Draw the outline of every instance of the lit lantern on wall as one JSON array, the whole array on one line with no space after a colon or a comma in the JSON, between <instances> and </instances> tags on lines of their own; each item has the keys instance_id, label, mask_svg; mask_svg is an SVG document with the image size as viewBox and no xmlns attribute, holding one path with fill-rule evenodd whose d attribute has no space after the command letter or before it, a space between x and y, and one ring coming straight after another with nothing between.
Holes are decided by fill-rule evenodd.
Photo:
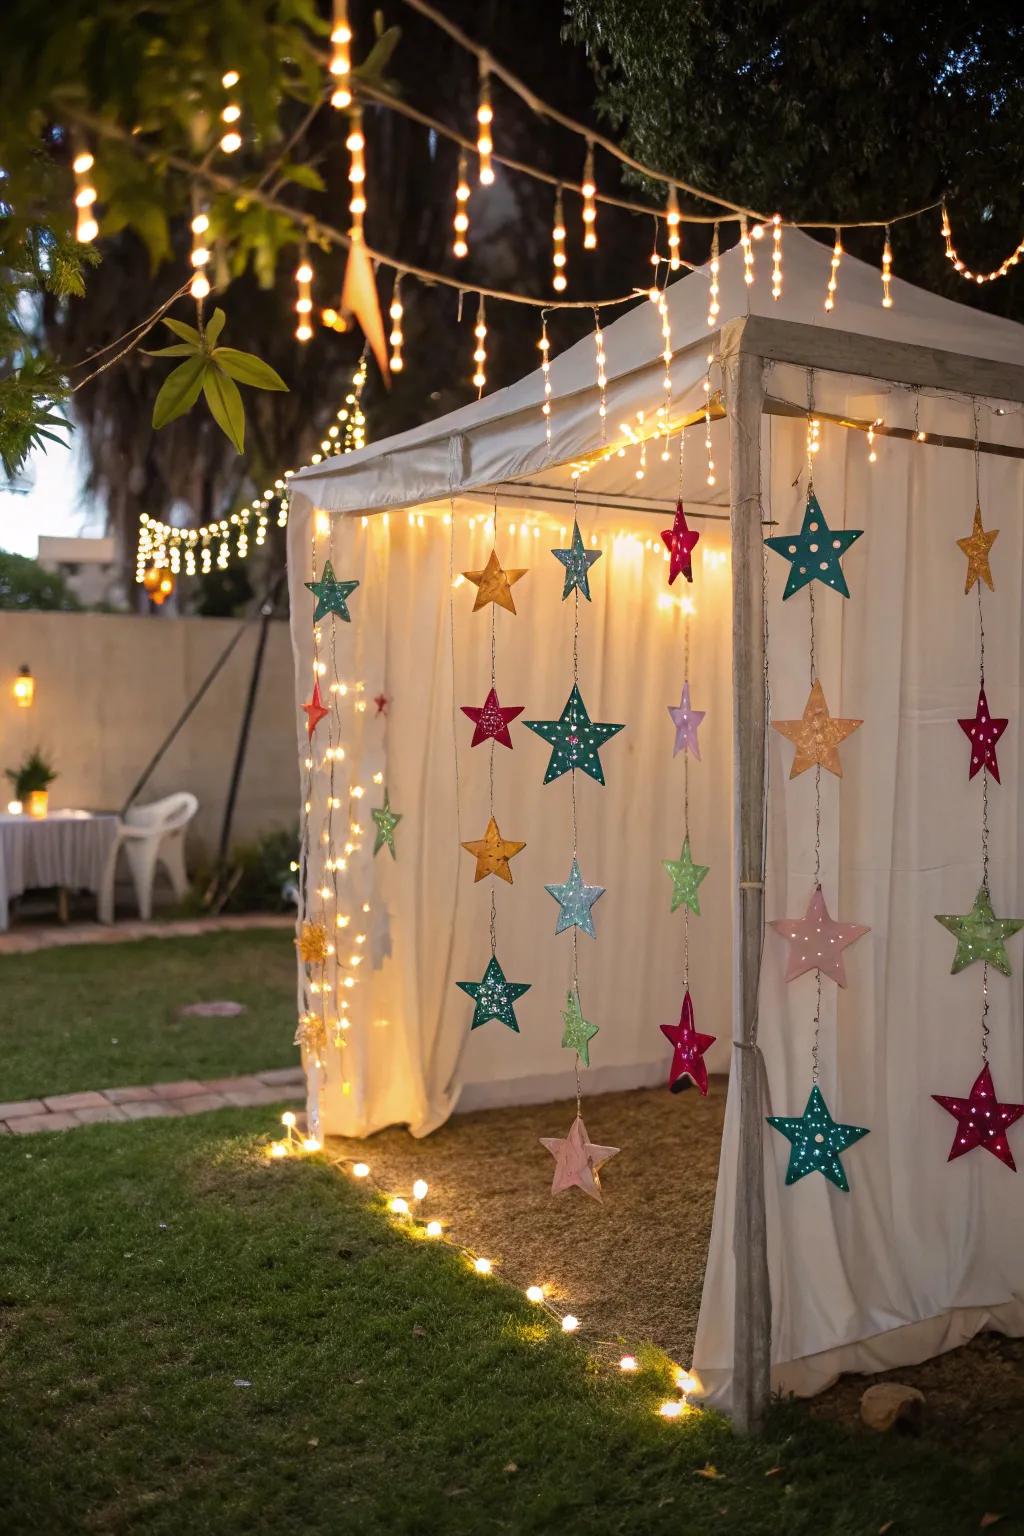
<instances>
[{"instance_id":1,"label":"lit lantern on wall","mask_svg":"<svg viewBox=\"0 0 1024 1536\"><path fill-rule=\"evenodd\" d=\"M27 708L33 706L35 691L35 680L28 665L24 663L19 670L19 674L13 685L13 696L18 707Z\"/></svg>"},{"instance_id":2,"label":"lit lantern on wall","mask_svg":"<svg viewBox=\"0 0 1024 1536\"><path fill-rule=\"evenodd\" d=\"M153 566L146 570L143 577L143 585L152 602L158 606L162 605L173 592L175 587L174 575L166 568Z\"/></svg>"}]
</instances>

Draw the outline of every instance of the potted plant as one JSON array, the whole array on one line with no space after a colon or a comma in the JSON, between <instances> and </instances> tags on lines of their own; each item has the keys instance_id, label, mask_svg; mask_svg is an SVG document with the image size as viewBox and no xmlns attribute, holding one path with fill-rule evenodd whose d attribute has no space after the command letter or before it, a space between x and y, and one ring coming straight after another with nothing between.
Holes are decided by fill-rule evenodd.
<instances>
[{"instance_id":1,"label":"potted plant","mask_svg":"<svg viewBox=\"0 0 1024 1536\"><path fill-rule=\"evenodd\" d=\"M18 768L5 771L14 788L15 799L26 806L30 815L39 817L46 816L48 804L48 787L58 775L37 746L24 759Z\"/></svg>"}]
</instances>

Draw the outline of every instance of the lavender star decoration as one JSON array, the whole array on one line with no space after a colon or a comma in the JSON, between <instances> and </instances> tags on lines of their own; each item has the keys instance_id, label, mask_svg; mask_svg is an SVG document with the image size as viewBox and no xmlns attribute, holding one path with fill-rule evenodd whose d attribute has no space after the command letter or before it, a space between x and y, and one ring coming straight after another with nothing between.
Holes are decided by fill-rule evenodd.
<instances>
[{"instance_id":1,"label":"lavender star decoration","mask_svg":"<svg viewBox=\"0 0 1024 1536\"><path fill-rule=\"evenodd\" d=\"M698 736L698 730L706 715L706 711L699 711L692 708L691 703L689 681L684 680L679 706L668 706L668 712L675 727L675 741L673 751L673 757L681 751L690 753L698 762L701 758Z\"/></svg>"}]
</instances>

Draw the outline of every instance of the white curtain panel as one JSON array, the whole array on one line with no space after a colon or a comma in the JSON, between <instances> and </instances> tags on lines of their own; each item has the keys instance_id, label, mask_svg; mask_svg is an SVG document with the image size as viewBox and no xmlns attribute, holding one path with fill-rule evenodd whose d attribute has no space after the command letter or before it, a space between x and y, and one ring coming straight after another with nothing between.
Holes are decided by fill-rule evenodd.
<instances>
[{"instance_id":1,"label":"white curtain panel","mask_svg":"<svg viewBox=\"0 0 1024 1536\"><path fill-rule=\"evenodd\" d=\"M981 1066L982 966L949 974L956 942L933 914L968 912L981 882L982 777L968 783L969 745L956 721L975 714L980 679L977 593L964 596L966 560L954 541L970 532L975 503L974 453L876 437L873 465L864 434L825 424L814 472L815 490L829 526L866 530L843 560L850 600L816 585L817 668L832 713L865 722L840 748L843 778L822 773L822 886L833 918L870 925L871 932L846 951L846 990L823 978L820 1086L835 1120L869 1127L870 1134L843 1154L849 1194L814 1173L785 1188L789 1143L766 1125L764 1135L773 1327L773 1386L784 1393L813 1394L844 1371L870 1371L928 1358L986 1326L1024 1333L1024 1180L982 1148L949 1163L956 1123L930 1095L967 1096ZM981 504L986 528L1000 529L991 557L996 592L983 591L988 700L993 713L1010 719L998 749L1002 784L990 783L991 893L997 915L1024 916L1024 868L1021 857L1021 658L1024 641L1024 465L1017 459L986 455L981 458ZM773 1114L801 1115L810 1092L814 973L785 983L787 943L768 930L762 967L759 1032ZM790 780L793 746L770 730L766 918L803 915L814 885L814 770ZM733 1199L738 1107L730 1097L713 1230L694 1364L712 1401L728 1407L733 1353ZM922 395L900 389L873 391L862 381L818 373L813 383L818 409L974 438L971 403ZM799 718L809 691L809 607L807 589L782 602L788 563L767 554L771 716ZM1012 978L991 971L991 1069L1000 1099L1024 1103L1024 935L1008 941ZM804 423L766 418L761 432L765 510L783 532L800 528L806 487ZM1020 408L980 403L981 436L999 442L1024 443ZM768 375L768 394L805 404L808 379L802 371L780 368ZM1009 1133L1019 1166L1024 1167L1023 1121Z\"/></svg>"}]
</instances>

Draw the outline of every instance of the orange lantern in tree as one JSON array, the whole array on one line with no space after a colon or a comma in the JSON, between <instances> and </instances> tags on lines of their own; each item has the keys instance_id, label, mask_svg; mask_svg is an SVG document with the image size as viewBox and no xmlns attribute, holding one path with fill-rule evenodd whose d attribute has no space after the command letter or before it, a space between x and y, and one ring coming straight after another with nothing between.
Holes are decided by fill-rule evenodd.
<instances>
[{"instance_id":1,"label":"orange lantern in tree","mask_svg":"<svg viewBox=\"0 0 1024 1536\"><path fill-rule=\"evenodd\" d=\"M161 569L153 565L145 570L142 583L147 593L151 595L156 591L159 586L161 577Z\"/></svg>"},{"instance_id":2,"label":"orange lantern in tree","mask_svg":"<svg viewBox=\"0 0 1024 1536\"><path fill-rule=\"evenodd\" d=\"M155 591L150 594L152 601L160 607L172 594L175 588L175 580L169 571L165 570L160 573L160 579Z\"/></svg>"}]
</instances>

